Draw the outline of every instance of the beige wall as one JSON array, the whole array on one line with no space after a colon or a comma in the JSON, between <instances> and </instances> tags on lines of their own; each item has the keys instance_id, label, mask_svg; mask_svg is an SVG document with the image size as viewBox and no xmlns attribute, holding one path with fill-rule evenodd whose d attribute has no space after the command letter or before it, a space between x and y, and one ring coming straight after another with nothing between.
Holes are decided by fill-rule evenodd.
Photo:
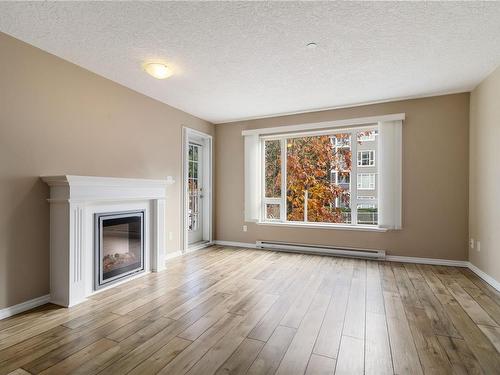
<instances>
[{"instance_id":1,"label":"beige wall","mask_svg":"<svg viewBox=\"0 0 500 375\"><path fill-rule=\"evenodd\" d=\"M253 243L257 240L283 240L296 242L386 249L390 255L410 256L462 260L467 260L468 204L468 149L469 93L443 96L303 114L216 125L216 225L216 239L220 240ZM384 233L325 229L297 228L280 228L272 226L248 224L248 232L242 232L244 195L243 182L243 139L240 131L248 129L396 113L405 112L407 117L403 127L403 222L404 230Z\"/></svg>"},{"instance_id":2,"label":"beige wall","mask_svg":"<svg viewBox=\"0 0 500 375\"><path fill-rule=\"evenodd\" d=\"M500 168L499 164L500 158L500 149L497 144L500 139L500 67L471 92L470 115L470 182L469 229L470 237L480 241L481 245L479 253L476 248L469 250L469 260L476 266L500 282Z\"/></svg>"},{"instance_id":3,"label":"beige wall","mask_svg":"<svg viewBox=\"0 0 500 375\"><path fill-rule=\"evenodd\" d=\"M70 174L127 177L164 178L169 174L180 182L181 170L181 127L185 125L213 134L213 125L119 85L47 53L0 33L0 271L0 309L49 293L49 224L48 187L39 179L40 175ZM173 239L167 243L167 251L177 251L180 245L180 186L178 182L168 190L167 232L173 232ZM151 84L161 84L168 90L168 82L152 80Z\"/></svg>"}]
</instances>

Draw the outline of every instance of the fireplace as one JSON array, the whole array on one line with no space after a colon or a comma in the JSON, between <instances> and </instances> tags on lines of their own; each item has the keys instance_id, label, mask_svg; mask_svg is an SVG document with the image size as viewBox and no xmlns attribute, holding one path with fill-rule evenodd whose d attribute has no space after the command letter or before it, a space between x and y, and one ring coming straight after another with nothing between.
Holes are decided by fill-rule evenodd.
<instances>
[{"instance_id":1,"label":"fireplace","mask_svg":"<svg viewBox=\"0 0 500 375\"><path fill-rule=\"evenodd\" d=\"M95 213L95 249L94 253L95 265L94 288L96 290L122 280L138 273L144 272L145 268L144 255L145 255L144 242L144 220L145 214L144 210L106 213Z\"/></svg>"},{"instance_id":2,"label":"fireplace","mask_svg":"<svg viewBox=\"0 0 500 375\"><path fill-rule=\"evenodd\" d=\"M150 273L165 270L165 247L166 215L165 208L166 188L170 183L165 180L64 175L42 177L50 187L50 302L67 307L76 305L84 301L90 296L101 291L110 286ZM119 248L110 250L106 254L105 246L108 242L122 244Z\"/></svg>"}]
</instances>

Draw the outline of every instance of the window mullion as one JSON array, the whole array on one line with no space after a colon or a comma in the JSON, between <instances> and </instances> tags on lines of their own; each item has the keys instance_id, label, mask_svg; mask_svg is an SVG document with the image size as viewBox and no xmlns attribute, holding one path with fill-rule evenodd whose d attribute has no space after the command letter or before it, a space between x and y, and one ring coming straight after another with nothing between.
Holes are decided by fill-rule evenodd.
<instances>
[{"instance_id":1,"label":"window mullion","mask_svg":"<svg viewBox=\"0 0 500 375\"><path fill-rule=\"evenodd\" d=\"M287 155L287 139L283 138L280 143L281 147L281 191L280 196L281 194L280 215L281 221L287 221L286 215L287 209L286 205L287 187L286 183L287 179L286 173Z\"/></svg>"},{"instance_id":2,"label":"window mullion","mask_svg":"<svg viewBox=\"0 0 500 375\"><path fill-rule=\"evenodd\" d=\"M260 148L261 158L261 207L260 220L265 222L266 218L266 163L266 150L265 140L261 138L260 140L261 150Z\"/></svg>"},{"instance_id":3,"label":"window mullion","mask_svg":"<svg viewBox=\"0 0 500 375\"><path fill-rule=\"evenodd\" d=\"M351 217L351 224L356 226L357 222L357 176L358 178L357 172L358 166L357 139L357 135L356 130L350 132L351 138L351 157L357 160L351 160L351 174L350 179L351 187L350 195Z\"/></svg>"}]
</instances>

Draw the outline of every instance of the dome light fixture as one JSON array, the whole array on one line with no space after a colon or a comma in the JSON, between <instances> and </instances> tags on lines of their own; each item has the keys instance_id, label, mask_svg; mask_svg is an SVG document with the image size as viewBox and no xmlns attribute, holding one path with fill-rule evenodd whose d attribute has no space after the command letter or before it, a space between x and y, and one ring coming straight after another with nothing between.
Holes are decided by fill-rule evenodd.
<instances>
[{"instance_id":1,"label":"dome light fixture","mask_svg":"<svg viewBox=\"0 0 500 375\"><path fill-rule=\"evenodd\" d=\"M306 47L309 49L313 49L317 48L318 44L317 46L317 43L313 42L309 42L311 43L306 44Z\"/></svg>"},{"instance_id":2,"label":"dome light fixture","mask_svg":"<svg viewBox=\"0 0 500 375\"><path fill-rule=\"evenodd\" d=\"M147 62L143 64L143 69L149 74L155 78L160 79L164 79L168 78L173 75L173 71L165 64L160 62Z\"/></svg>"}]
</instances>

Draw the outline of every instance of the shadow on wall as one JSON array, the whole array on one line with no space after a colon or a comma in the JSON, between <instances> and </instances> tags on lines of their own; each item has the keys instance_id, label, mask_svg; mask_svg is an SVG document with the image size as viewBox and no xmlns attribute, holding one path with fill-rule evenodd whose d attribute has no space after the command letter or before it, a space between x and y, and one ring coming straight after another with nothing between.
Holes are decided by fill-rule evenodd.
<instances>
[{"instance_id":1,"label":"shadow on wall","mask_svg":"<svg viewBox=\"0 0 500 375\"><path fill-rule=\"evenodd\" d=\"M0 257L7 260L0 265L0 271L2 283L0 290L0 308L14 305L49 293L49 226L50 222L49 213L49 205L47 201L49 194L49 187L38 176L34 177L15 177L1 179L1 201L4 201L2 212L4 216L0 222L0 233L4 233L1 239L4 254Z\"/></svg>"}]
</instances>

